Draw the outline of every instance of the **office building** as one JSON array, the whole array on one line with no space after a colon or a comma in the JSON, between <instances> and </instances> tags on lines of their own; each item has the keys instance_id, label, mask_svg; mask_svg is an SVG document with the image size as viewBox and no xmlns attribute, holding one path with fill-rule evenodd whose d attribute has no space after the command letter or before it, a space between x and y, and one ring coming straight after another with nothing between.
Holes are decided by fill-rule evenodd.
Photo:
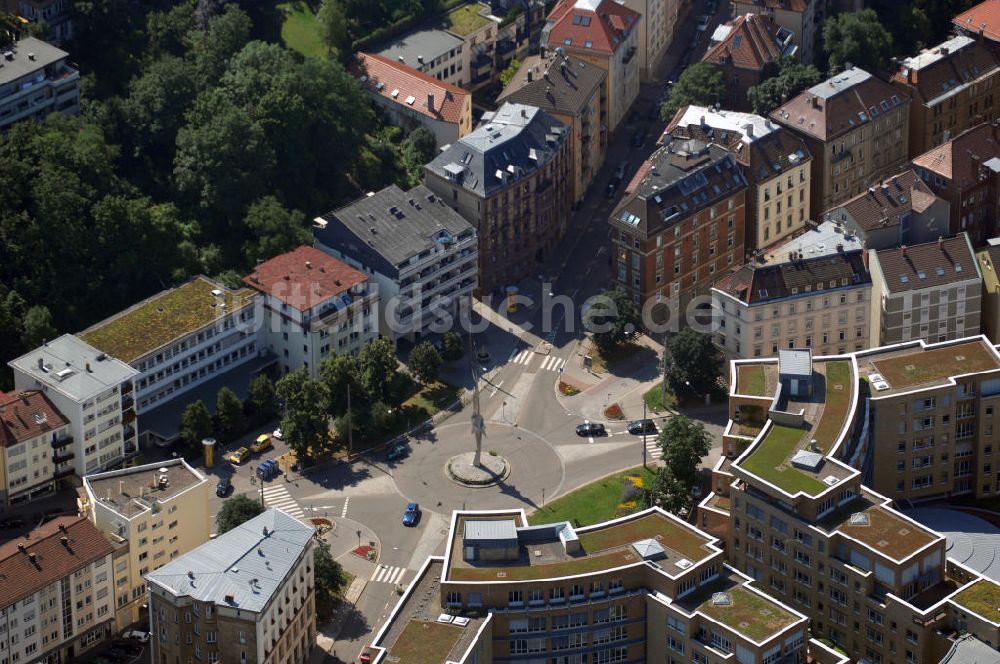
<instances>
[{"instance_id":1,"label":"office building","mask_svg":"<svg viewBox=\"0 0 1000 664\"><path fill-rule=\"evenodd\" d=\"M72 470L79 476L114 467L122 463L126 457L137 454L134 380L138 373L135 369L97 349L73 335L65 334L8 363L13 370L15 391L41 391L69 424L72 447L60 445L57 457L65 459L71 451ZM57 464L59 473L67 467Z\"/></svg>"},{"instance_id":2,"label":"office building","mask_svg":"<svg viewBox=\"0 0 1000 664\"><path fill-rule=\"evenodd\" d=\"M542 265L563 237L569 220L572 192L570 132L568 127L539 108L506 102L496 113L484 115L483 124L444 151L425 167L425 186L460 213L475 229L479 240L479 291L485 293L514 284L528 276L537 276Z\"/></svg>"},{"instance_id":3,"label":"office building","mask_svg":"<svg viewBox=\"0 0 1000 664\"><path fill-rule=\"evenodd\" d=\"M816 0L735 0L732 5L733 16L743 16L749 13L770 18L776 24L791 33L791 41L796 46L798 59L806 63L813 63L819 48L818 38L822 25L822 5Z\"/></svg>"},{"instance_id":4,"label":"office building","mask_svg":"<svg viewBox=\"0 0 1000 664\"><path fill-rule=\"evenodd\" d=\"M316 219L313 230L316 247L368 275L377 286L379 294L379 334L394 341L405 337L412 341L436 327L451 328L447 321L458 319L460 306L470 311L472 293L477 288L478 265L478 240L472 225L422 184L405 192L395 185L390 186Z\"/></svg>"},{"instance_id":5,"label":"office building","mask_svg":"<svg viewBox=\"0 0 1000 664\"><path fill-rule=\"evenodd\" d=\"M0 132L13 124L26 119L43 120L49 113L58 112L70 115L78 115L80 110L79 72L67 63L69 54L47 43L28 36L7 47L0 54L2 65L0 69Z\"/></svg>"},{"instance_id":6,"label":"office building","mask_svg":"<svg viewBox=\"0 0 1000 664\"><path fill-rule=\"evenodd\" d=\"M152 661L156 664L166 664L190 659L249 664L299 664L308 661L316 636L314 580L314 529L277 509L272 508L148 574Z\"/></svg>"},{"instance_id":7,"label":"office building","mask_svg":"<svg viewBox=\"0 0 1000 664\"><path fill-rule=\"evenodd\" d=\"M930 342L939 342L979 335L982 297L982 274L967 235L963 233L954 237L912 246L868 251L872 282L871 346L875 347L920 339Z\"/></svg>"},{"instance_id":8,"label":"office building","mask_svg":"<svg viewBox=\"0 0 1000 664\"><path fill-rule=\"evenodd\" d=\"M73 473L72 436L68 422L41 391L18 391L4 394L0 391L0 444L4 448L0 460L0 507L7 508L18 503L25 502L53 493L59 480Z\"/></svg>"}]
</instances>

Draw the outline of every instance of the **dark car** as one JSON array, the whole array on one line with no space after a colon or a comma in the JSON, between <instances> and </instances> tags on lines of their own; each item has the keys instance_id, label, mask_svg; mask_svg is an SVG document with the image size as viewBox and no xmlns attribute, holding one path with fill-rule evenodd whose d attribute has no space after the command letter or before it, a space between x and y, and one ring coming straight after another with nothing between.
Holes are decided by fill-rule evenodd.
<instances>
[{"instance_id":1,"label":"dark car","mask_svg":"<svg viewBox=\"0 0 1000 664\"><path fill-rule=\"evenodd\" d=\"M631 143L633 147L640 147L644 144L646 136L645 132L639 131L632 135Z\"/></svg>"},{"instance_id":2,"label":"dark car","mask_svg":"<svg viewBox=\"0 0 1000 664\"><path fill-rule=\"evenodd\" d=\"M387 454L387 460L391 462L403 459L409 454L409 449L407 445L402 443L394 445L390 448Z\"/></svg>"},{"instance_id":3,"label":"dark car","mask_svg":"<svg viewBox=\"0 0 1000 664\"><path fill-rule=\"evenodd\" d=\"M11 517L0 521L0 529L9 529L20 528L25 525L25 520L21 518L17 517Z\"/></svg>"},{"instance_id":4,"label":"dark car","mask_svg":"<svg viewBox=\"0 0 1000 664\"><path fill-rule=\"evenodd\" d=\"M415 526L419 520L421 512L417 503L409 503L402 518L402 522L404 526Z\"/></svg>"},{"instance_id":5,"label":"dark car","mask_svg":"<svg viewBox=\"0 0 1000 664\"><path fill-rule=\"evenodd\" d=\"M220 479L217 485L216 491L217 497L226 497L232 489L232 484L230 479L226 477Z\"/></svg>"},{"instance_id":6,"label":"dark car","mask_svg":"<svg viewBox=\"0 0 1000 664\"><path fill-rule=\"evenodd\" d=\"M606 430L603 424L597 423L586 422L576 427L576 432L578 436L602 436L606 435Z\"/></svg>"},{"instance_id":7,"label":"dark car","mask_svg":"<svg viewBox=\"0 0 1000 664\"><path fill-rule=\"evenodd\" d=\"M611 199L615 197L617 193L618 188L618 184L616 182L612 182L607 185L605 196L607 199Z\"/></svg>"},{"instance_id":8,"label":"dark car","mask_svg":"<svg viewBox=\"0 0 1000 664\"><path fill-rule=\"evenodd\" d=\"M657 427L653 421L649 419L637 420L629 423L627 429L628 433L635 435L652 435L658 433Z\"/></svg>"}]
</instances>

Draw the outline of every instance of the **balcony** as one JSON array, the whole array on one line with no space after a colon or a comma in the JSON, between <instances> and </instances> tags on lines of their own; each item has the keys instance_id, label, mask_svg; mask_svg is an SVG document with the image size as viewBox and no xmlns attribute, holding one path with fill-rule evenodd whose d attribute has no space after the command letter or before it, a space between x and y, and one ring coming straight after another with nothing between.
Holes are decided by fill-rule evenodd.
<instances>
[{"instance_id":1,"label":"balcony","mask_svg":"<svg viewBox=\"0 0 1000 664\"><path fill-rule=\"evenodd\" d=\"M495 51L497 56L501 56L512 51L516 49L517 45L513 40L507 39L509 40L498 41L496 44Z\"/></svg>"},{"instance_id":2,"label":"balcony","mask_svg":"<svg viewBox=\"0 0 1000 664\"><path fill-rule=\"evenodd\" d=\"M57 469L52 476L56 479L60 479L74 474L74 469L71 467L65 467L67 468Z\"/></svg>"},{"instance_id":3,"label":"balcony","mask_svg":"<svg viewBox=\"0 0 1000 664\"><path fill-rule=\"evenodd\" d=\"M490 73L493 67L493 59L484 53L481 53L474 57L471 63L471 65L475 74Z\"/></svg>"},{"instance_id":4,"label":"balcony","mask_svg":"<svg viewBox=\"0 0 1000 664\"><path fill-rule=\"evenodd\" d=\"M134 406L134 400L131 396L127 396L122 399L121 406L122 410L126 410Z\"/></svg>"},{"instance_id":5,"label":"balcony","mask_svg":"<svg viewBox=\"0 0 1000 664\"><path fill-rule=\"evenodd\" d=\"M52 462L57 465L67 462L75 458L75 453L72 451L66 451L61 453L54 453L52 457Z\"/></svg>"},{"instance_id":6,"label":"balcony","mask_svg":"<svg viewBox=\"0 0 1000 664\"><path fill-rule=\"evenodd\" d=\"M72 444L74 438L70 435L66 435L62 437L55 439L51 441L51 445L54 450L57 450Z\"/></svg>"}]
</instances>

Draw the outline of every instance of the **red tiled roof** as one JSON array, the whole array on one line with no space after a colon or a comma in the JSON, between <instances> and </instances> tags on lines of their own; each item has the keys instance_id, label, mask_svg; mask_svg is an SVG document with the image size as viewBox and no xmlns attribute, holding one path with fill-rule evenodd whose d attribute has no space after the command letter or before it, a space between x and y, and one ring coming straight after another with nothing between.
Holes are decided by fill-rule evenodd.
<instances>
[{"instance_id":1,"label":"red tiled roof","mask_svg":"<svg viewBox=\"0 0 1000 664\"><path fill-rule=\"evenodd\" d=\"M0 546L0 578L3 582L0 586L0 608L7 607L52 583L112 553L113 547L104 534L84 517L59 517L37 528L22 538L10 540ZM19 545L23 545L24 551L20 550Z\"/></svg>"},{"instance_id":2,"label":"red tiled roof","mask_svg":"<svg viewBox=\"0 0 1000 664\"><path fill-rule=\"evenodd\" d=\"M304 246L273 258L261 264L249 275L243 278L243 282L252 288L276 298L300 311L306 311L332 297L347 292L356 285L368 281L367 276L342 262L313 247Z\"/></svg>"},{"instance_id":3,"label":"red tiled roof","mask_svg":"<svg viewBox=\"0 0 1000 664\"><path fill-rule=\"evenodd\" d=\"M4 447L20 443L66 425L67 421L41 391L23 391L6 393L0 392L0 446Z\"/></svg>"},{"instance_id":4,"label":"red tiled roof","mask_svg":"<svg viewBox=\"0 0 1000 664\"><path fill-rule=\"evenodd\" d=\"M748 4L752 6L751 12L760 7L764 7L773 10L778 10L789 11L799 13L804 13L808 7L808 0L742 0L738 4Z\"/></svg>"},{"instance_id":5,"label":"red tiled roof","mask_svg":"<svg viewBox=\"0 0 1000 664\"><path fill-rule=\"evenodd\" d=\"M548 46L552 48L559 47L582 52L594 52L609 54L615 52L622 43L630 30L634 29L641 17L640 14L612 0L560 0L547 17L553 24L549 34Z\"/></svg>"},{"instance_id":6,"label":"red tiled roof","mask_svg":"<svg viewBox=\"0 0 1000 664\"><path fill-rule=\"evenodd\" d=\"M992 41L1000 41L1000 0L986 0L953 18L954 26L973 34L980 34Z\"/></svg>"},{"instance_id":7,"label":"red tiled roof","mask_svg":"<svg viewBox=\"0 0 1000 664\"><path fill-rule=\"evenodd\" d=\"M960 187L964 187L978 180L980 164L993 157L1000 157L1000 126L984 123L968 130L944 144L933 148L912 160L913 165L939 175L943 178L954 181Z\"/></svg>"},{"instance_id":8,"label":"red tiled roof","mask_svg":"<svg viewBox=\"0 0 1000 664\"><path fill-rule=\"evenodd\" d=\"M964 36L957 36L931 49L925 49L916 56L904 59L899 68L892 78L893 82L905 86L911 90L918 101L925 104L954 93L956 88L964 84L974 84L981 79L994 75L998 65L997 59L991 52L976 41Z\"/></svg>"},{"instance_id":9,"label":"red tiled roof","mask_svg":"<svg viewBox=\"0 0 1000 664\"><path fill-rule=\"evenodd\" d=\"M351 69L355 75L368 77L362 85L369 91L402 106L406 106L426 116L449 123L459 123L469 93L454 85L437 79L406 65L377 54L359 53ZM433 109L429 108L428 95L433 95ZM415 100L410 105L405 101L411 96Z\"/></svg>"},{"instance_id":10,"label":"red tiled roof","mask_svg":"<svg viewBox=\"0 0 1000 664\"><path fill-rule=\"evenodd\" d=\"M781 58L782 52L776 37L780 28L771 18L753 14L746 14L735 19L731 24L731 29L728 35L705 54L703 61L715 64L730 64L738 68L760 71L768 64Z\"/></svg>"}]
</instances>

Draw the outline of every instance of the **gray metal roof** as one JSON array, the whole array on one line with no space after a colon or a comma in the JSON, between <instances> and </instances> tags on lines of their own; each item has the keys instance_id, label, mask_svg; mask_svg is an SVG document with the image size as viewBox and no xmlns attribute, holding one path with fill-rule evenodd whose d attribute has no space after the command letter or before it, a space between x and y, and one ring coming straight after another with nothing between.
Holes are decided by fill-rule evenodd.
<instances>
[{"instance_id":1,"label":"gray metal roof","mask_svg":"<svg viewBox=\"0 0 1000 664\"><path fill-rule=\"evenodd\" d=\"M547 165L554 157L561 145L569 136L568 127L547 113L533 106L511 103L506 103L487 121L440 153L426 168L441 177L459 183L464 188L480 196L489 196L514 184L523 177Z\"/></svg>"},{"instance_id":2,"label":"gray metal roof","mask_svg":"<svg viewBox=\"0 0 1000 664\"><path fill-rule=\"evenodd\" d=\"M778 353L779 357L779 375L784 376L812 376L812 358L810 349L779 349Z\"/></svg>"},{"instance_id":3,"label":"gray metal roof","mask_svg":"<svg viewBox=\"0 0 1000 664\"><path fill-rule=\"evenodd\" d=\"M405 192L394 184L371 195L363 198L322 217L329 223L339 222L391 264L399 267L412 257L436 247L434 237L443 230L453 237L463 233L473 233L473 227L459 214L423 185L418 186ZM390 212L395 207L396 213Z\"/></svg>"},{"instance_id":4,"label":"gray metal roof","mask_svg":"<svg viewBox=\"0 0 1000 664\"><path fill-rule=\"evenodd\" d=\"M1000 664L1000 652L976 638L973 634L967 634L954 642L951 648L940 661L940 664Z\"/></svg>"},{"instance_id":5,"label":"gray metal roof","mask_svg":"<svg viewBox=\"0 0 1000 664\"><path fill-rule=\"evenodd\" d=\"M422 65L417 57L422 57L424 63L428 63L456 48L460 47L464 43L462 39L443 30L434 28L427 28L404 34L389 45L375 52L380 55L403 63L418 70Z\"/></svg>"},{"instance_id":6,"label":"gray metal roof","mask_svg":"<svg viewBox=\"0 0 1000 664\"><path fill-rule=\"evenodd\" d=\"M827 99L852 88L852 87L870 79L872 75L866 71L857 67L853 67L809 88L808 92L823 99Z\"/></svg>"},{"instance_id":7,"label":"gray metal roof","mask_svg":"<svg viewBox=\"0 0 1000 664\"><path fill-rule=\"evenodd\" d=\"M66 334L9 362L9 366L34 378L39 384L46 385L78 401L91 398L136 376L139 372L128 365L103 353L74 335Z\"/></svg>"},{"instance_id":8,"label":"gray metal roof","mask_svg":"<svg viewBox=\"0 0 1000 664\"><path fill-rule=\"evenodd\" d=\"M68 53L45 42L32 37L28 37L18 41L11 49L0 49L4 52L0 56L0 85L15 81L67 57ZM6 57L8 52L12 53L11 60Z\"/></svg>"},{"instance_id":9,"label":"gray metal roof","mask_svg":"<svg viewBox=\"0 0 1000 664\"><path fill-rule=\"evenodd\" d=\"M467 520L464 522L465 528L463 539L467 541L486 540L517 540L517 531L514 519L503 519L501 520Z\"/></svg>"},{"instance_id":10,"label":"gray metal roof","mask_svg":"<svg viewBox=\"0 0 1000 664\"><path fill-rule=\"evenodd\" d=\"M273 595L280 590L304 549L309 546L314 532L313 528L278 509L272 508L258 516L179 557L145 576L148 582L159 586L176 596L189 596L197 600L257 612L265 608Z\"/></svg>"}]
</instances>

